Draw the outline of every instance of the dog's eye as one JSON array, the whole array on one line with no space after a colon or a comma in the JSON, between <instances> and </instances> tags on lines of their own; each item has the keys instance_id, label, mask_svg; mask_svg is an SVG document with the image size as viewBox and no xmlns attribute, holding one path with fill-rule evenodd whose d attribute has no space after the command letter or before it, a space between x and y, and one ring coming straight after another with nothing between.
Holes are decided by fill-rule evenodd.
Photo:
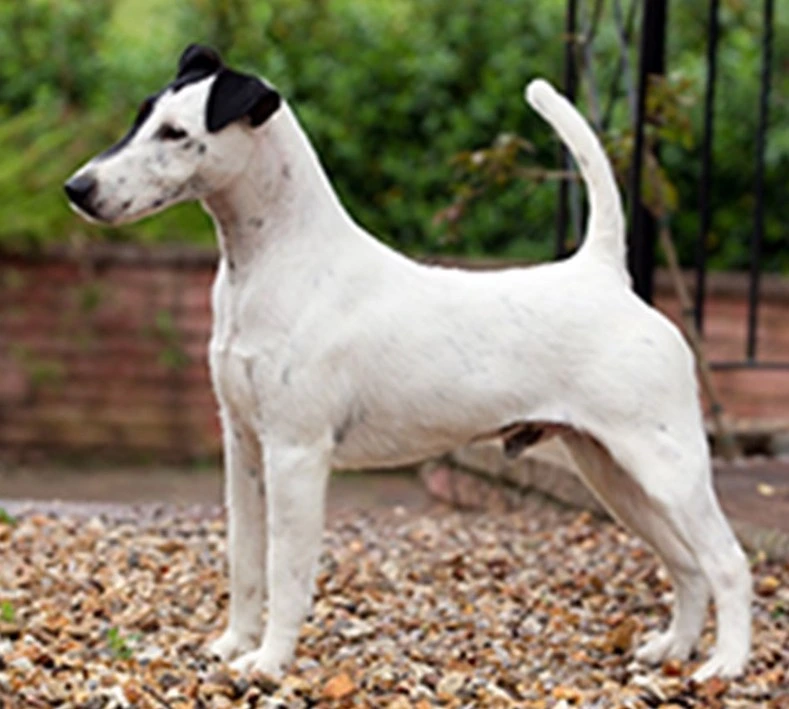
<instances>
[{"instance_id":1,"label":"dog's eye","mask_svg":"<svg viewBox=\"0 0 789 709\"><path fill-rule=\"evenodd\" d=\"M156 137L161 140L168 140L170 141L179 140L187 137L187 132L166 123L161 126L157 132Z\"/></svg>"}]
</instances>

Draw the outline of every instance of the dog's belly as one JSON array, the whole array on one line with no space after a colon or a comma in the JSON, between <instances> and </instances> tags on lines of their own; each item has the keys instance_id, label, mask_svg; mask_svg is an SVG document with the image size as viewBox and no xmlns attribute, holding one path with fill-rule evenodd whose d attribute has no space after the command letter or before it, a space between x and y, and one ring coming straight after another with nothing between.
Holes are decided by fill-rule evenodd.
<instances>
[{"instance_id":1,"label":"dog's belly","mask_svg":"<svg viewBox=\"0 0 789 709\"><path fill-rule=\"evenodd\" d=\"M426 438L405 440L386 431L376 435L371 432L358 434L350 433L348 439L339 444L335 450L333 464L334 468L355 469L378 467L395 467L412 464L428 458L446 453L458 446L496 439L500 440L505 456L514 459L530 447L573 429L568 426L544 421L515 422L503 428L486 432L470 437L443 434L439 432ZM365 440L365 436L370 436L370 440Z\"/></svg>"},{"instance_id":2,"label":"dog's belly","mask_svg":"<svg viewBox=\"0 0 789 709\"><path fill-rule=\"evenodd\" d=\"M443 416L432 413L412 411L398 415L391 411L360 406L346 416L334 430L333 467L348 469L379 467L394 467L411 464L475 442L493 439L501 440L506 456L515 457L529 447L561 432L571 426L565 413L530 412L520 411L520 415L508 414L505 409L495 413L488 410L484 416L465 415L461 409L443 411Z\"/></svg>"},{"instance_id":3,"label":"dog's belly","mask_svg":"<svg viewBox=\"0 0 789 709\"><path fill-rule=\"evenodd\" d=\"M401 427L371 424L351 430L339 441L335 432L336 446L333 453L332 462L334 468L351 469L396 467L411 464L427 458L445 453L456 446L466 443L470 439L445 430L427 430L423 428L411 435Z\"/></svg>"}]
</instances>

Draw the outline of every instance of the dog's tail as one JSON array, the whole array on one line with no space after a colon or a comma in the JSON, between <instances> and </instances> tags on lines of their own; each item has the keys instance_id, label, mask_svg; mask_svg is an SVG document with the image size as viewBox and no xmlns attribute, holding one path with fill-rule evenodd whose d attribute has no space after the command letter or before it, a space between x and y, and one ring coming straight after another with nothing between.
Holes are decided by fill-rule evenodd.
<instances>
[{"instance_id":1,"label":"dog's tail","mask_svg":"<svg viewBox=\"0 0 789 709\"><path fill-rule=\"evenodd\" d=\"M529 83L525 92L526 100L556 131L571 153L579 167L589 194L590 212L586 236L581 250L611 263L627 277L625 262L626 253L625 238L625 225L621 200L610 163L599 141L588 124L574 106L545 80L537 79Z\"/></svg>"}]
</instances>

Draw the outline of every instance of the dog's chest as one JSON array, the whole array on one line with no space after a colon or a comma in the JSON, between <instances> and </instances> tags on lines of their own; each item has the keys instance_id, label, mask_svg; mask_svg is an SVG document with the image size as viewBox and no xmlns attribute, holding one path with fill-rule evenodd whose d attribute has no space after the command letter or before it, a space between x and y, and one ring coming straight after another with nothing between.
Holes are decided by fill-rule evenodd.
<instances>
[{"instance_id":1,"label":"dog's chest","mask_svg":"<svg viewBox=\"0 0 789 709\"><path fill-rule=\"evenodd\" d=\"M265 348L253 347L249 340L255 330L244 324L240 299L242 294L226 281L226 274L221 267L214 288L212 300L214 318L211 341L209 347L209 360L213 387L222 407L229 409L235 417L247 418L251 424L258 419L260 410L260 393L255 381L255 371Z\"/></svg>"}]
</instances>

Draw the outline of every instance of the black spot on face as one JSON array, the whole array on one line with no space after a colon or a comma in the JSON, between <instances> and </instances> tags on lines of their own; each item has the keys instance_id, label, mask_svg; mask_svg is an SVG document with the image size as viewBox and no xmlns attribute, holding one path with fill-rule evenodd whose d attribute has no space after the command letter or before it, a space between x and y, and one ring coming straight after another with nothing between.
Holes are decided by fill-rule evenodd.
<instances>
[{"instance_id":1,"label":"black spot on face","mask_svg":"<svg viewBox=\"0 0 789 709\"><path fill-rule=\"evenodd\" d=\"M252 217L248 219L247 224L251 227L258 229L262 227L264 223L264 219L260 217Z\"/></svg>"},{"instance_id":2,"label":"black spot on face","mask_svg":"<svg viewBox=\"0 0 789 709\"><path fill-rule=\"evenodd\" d=\"M207 149L205 144L201 142L198 146L198 153L201 155L205 153Z\"/></svg>"},{"instance_id":3,"label":"black spot on face","mask_svg":"<svg viewBox=\"0 0 789 709\"><path fill-rule=\"evenodd\" d=\"M286 164L284 164L281 170L281 174L284 180L291 180L291 172L289 166Z\"/></svg>"},{"instance_id":4,"label":"black spot on face","mask_svg":"<svg viewBox=\"0 0 789 709\"><path fill-rule=\"evenodd\" d=\"M191 140L187 140L181 147L181 149L185 151L190 150L193 146L195 141Z\"/></svg>"},{"instance_id":5,"label":"black spot on face","mask_svg":"<svg viewBox=\"0 0 789 709\"><path fill-rule=\"evenodd\" d=\"M122 203L121 207L122 211L124 211L128 210L132 203L132 200L127 200Z\"/></svg>"}]
</instances>

